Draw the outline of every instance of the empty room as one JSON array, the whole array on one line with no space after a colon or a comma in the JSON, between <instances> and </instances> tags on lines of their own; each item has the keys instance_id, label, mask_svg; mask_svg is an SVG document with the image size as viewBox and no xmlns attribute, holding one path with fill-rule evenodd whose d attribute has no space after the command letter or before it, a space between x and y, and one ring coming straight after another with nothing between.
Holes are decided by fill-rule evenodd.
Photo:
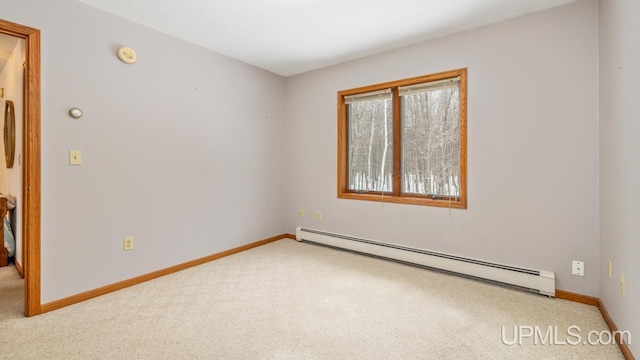
<instances>
[{"instance_id":1,"label":"empty room","mask_svg":"<svg viewBox=\"0 0 640 360\"><path fill-rule=\"evenodd\" d=\"M640 2L633 0L453 0L449 1L173 0L0 0L0 104L3 110L3 158L0 168L0 212L4 246L0 255L0 359L632 359L640 353L638 308L640 215L639 103L633 96L640 92Z\"/></svg>"}]
</instances>

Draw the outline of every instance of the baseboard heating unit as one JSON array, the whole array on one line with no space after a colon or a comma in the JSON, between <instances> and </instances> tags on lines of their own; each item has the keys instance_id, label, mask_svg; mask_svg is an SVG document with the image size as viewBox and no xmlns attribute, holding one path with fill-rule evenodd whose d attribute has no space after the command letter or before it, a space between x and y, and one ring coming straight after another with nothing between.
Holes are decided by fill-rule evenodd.
<instances>
[{"instance_id":1,"label":"baseboard heating unit","mask_svg":"<svg viewBox=\"0 0 640 360\"><path fill-rule=\"evenodd\" d=\"M308 242L346 250L366 255L437 269L444 271L519 287L537 292L543 295L555 297L555 276L553 272L518 267L458 256L397 245L332 233L298 227L296 231L296 241Z\"/></svg>"}]
</instances>

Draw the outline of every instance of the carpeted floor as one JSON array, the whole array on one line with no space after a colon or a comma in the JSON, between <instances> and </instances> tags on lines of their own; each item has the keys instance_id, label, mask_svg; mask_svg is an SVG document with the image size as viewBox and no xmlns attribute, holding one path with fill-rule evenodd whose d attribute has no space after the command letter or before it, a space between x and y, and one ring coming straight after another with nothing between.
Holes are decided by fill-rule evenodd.
<instances>
[{"instance_id":1,"label":"carpeted floor","mask_svg":"<svg viewBox=\"0 0 640 360\"><path fill-rule=\"evenodd\" d=\"M506 340L513 341L513 326L541 326L541 330L558 325L558 340L567 339L566 330L570 325L578 325L584 338L590 330L604 331L608 329L596 307L541 296L441 273L284 239L273 243L33 318L22 317L22 283L13 267L0 269L0 359L363 359L624 359L616 345L535 345L533 339L527 339L523 345L504 345L501 328L506 328Z\"/></svg>"}]
</instances>

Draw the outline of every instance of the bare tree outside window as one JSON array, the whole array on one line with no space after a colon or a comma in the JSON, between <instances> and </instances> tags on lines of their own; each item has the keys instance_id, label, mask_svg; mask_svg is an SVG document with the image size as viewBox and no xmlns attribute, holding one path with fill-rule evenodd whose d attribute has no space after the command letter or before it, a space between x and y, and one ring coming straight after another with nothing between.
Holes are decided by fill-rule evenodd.
<instances>
[{"instance_id":1,"label":"bare tree outside window","mask_svg":"<svg viewBox=\"0 0 640 360\"><path fill-rule=\"evenodd\" d=\"M402 96L403 145L402 170L403 174L402 193L409 193L439 196L459 196L459 146L460 142L459 129L459 88L453 88L432 90L410 95Z\"/></svg>"},{"instance_id":2,"label":"bare tree outside window","mask_svg":"<svg viewBox=\"0 0 640 360\"><path fill-rule=\"evenodd\" d=\"M388 192L392 191L393 159L393 136L392 132L393 126L393 112L391 98L355 102L349 105L349 189L360 191L383 191Z\"/></svg>"},{"instance_id":3,"label":"bare tree outside window","mask_svg":"<svg viewBox=\"0 0 640 360\"><path fill-rule=\"evenodd\" d=\"M461 208L466 208L466 68L338 92L338 197L342 198Z\"/></svg>"}]
</instances>

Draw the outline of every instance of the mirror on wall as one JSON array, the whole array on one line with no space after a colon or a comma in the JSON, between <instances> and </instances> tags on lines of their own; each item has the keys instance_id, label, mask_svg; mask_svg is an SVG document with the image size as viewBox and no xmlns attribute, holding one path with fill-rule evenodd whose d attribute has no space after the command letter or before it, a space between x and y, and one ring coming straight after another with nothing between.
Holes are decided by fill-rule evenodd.
<instances>
[{"instance_id":1,"label":"mirror on wall","mask_svg":"<svg viewBox=\"0 0 640 360\"><path fill-rule=\"evenodd\" d=\"M5 103L4 120L4 143L6 166L8 169L13 167L15 151L15 116L14 105L12 101L7 100Z\"/></svg>"}]
</instances>

